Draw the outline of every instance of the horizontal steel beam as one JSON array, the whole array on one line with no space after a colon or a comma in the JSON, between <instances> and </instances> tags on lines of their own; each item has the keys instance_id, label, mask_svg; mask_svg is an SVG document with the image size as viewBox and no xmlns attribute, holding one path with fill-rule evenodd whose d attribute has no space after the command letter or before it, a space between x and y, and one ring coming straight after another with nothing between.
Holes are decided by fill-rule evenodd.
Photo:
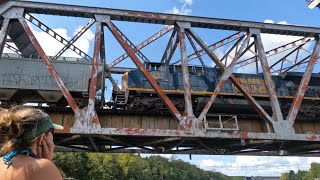
<instances>
[{"instance_id":1,"label":"horizontal steel beam","mask_svg":"<svg viewBox=\"0 0 320 180\"><path fill-rule=\"evenodd\" d=\"M241 117L238 114L238 123L241 130L237 131L219 131L213 130L203 131L196 134L188 130L178 130L178 122L172 117L170 117L170 113L167 115L154 115L154 113L148 114L146 111L143 115L135 114L125 114L124 111L114 112L108 110L104 110L98 112L100 124L102 124L101 128L74 127L70 132L65 131L60 133L70 134L69 133L85 135L94 135L92 134L101 135L115 136L148 137L163 137L168 138L172 137L189 138L206 138L219 139L221 138L238 140L242 139L269 140L285 140L289 141L320 142L320 131L317 130L320 124L315 122L314 120L310 121L298 120L295 128L296 134L289 137L282 137L272 132L268 133L266 129L262 127L265 123L261 120L261 116L258 120L259 115L253 119ZM54 122L59 124L66 125L71 124L71 120L74 115L70 112L64 112L58 109L57 112L51 108L48 109L44 108L45 111L47 111Z\"/></svg>"},{"instance_id":2,"label":"horizontal steel beam","mask_svg":"<svg viewBox=\"0 0 320 180\"><path fill-rule=\"evenodd\" d=\"M83 6L59 4L36 2L10 1L0 8L0 14L2 14L11 7L19 7L24 8L26 13L33 13L53 15L70 16L88 18L93 18L95 14L110 15L111 20L115 20L133 22L137 22L158 24L173 25L177 21L186 22L190 22L192 27L208 28L239 31L245 31L251 28L256 28L261 30L261 33L280 34L284 35L307 36L314 36L320 33L320 29L315 27L310 27L289 25L273 24L256 22L224 19L201 17L177 15L170 14L135 11L115 9Z\"/></svg>"}]
</instances>

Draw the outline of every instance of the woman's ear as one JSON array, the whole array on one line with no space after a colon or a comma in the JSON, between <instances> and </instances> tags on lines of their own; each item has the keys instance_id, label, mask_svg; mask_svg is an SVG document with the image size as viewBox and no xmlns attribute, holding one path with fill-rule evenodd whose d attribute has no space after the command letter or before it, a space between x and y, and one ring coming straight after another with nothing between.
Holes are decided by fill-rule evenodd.
<instances>
[{"instance_id":1,"label":"woman's ear","mask_svg":"<svg viewBox=\"0 0 320 180\"><path fill-rule=\"evenodd\" d=\"M42 133L39 137L37 143L38 146L42 146L42 140L44 139L45 133Z\"/></svg>"}]
</instances>

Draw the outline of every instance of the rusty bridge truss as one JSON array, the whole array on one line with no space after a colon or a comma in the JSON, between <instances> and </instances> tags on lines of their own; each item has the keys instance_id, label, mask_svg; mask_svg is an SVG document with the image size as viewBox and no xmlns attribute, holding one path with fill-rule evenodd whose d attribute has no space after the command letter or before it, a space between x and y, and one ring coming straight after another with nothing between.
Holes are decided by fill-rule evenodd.
<instances>
[{"instance_id":1,"label":"rusty bridge truss","mask_svg":"<svg viewBox=\"0 0 320 180\"><path fill-rule=\"evenodd\" d=\"M295 155L318 156L320 144L320 122L316 118L312 119L297 118L299 110L303 101L312 73L318 73L317 63L320 48L319 36L320 28L289 25L271 24L234 20L155 13L82 6L33 2L10 1L0 7L1 21L1 29L0 36L2 58L0 64L6 58L6 54L2 52L6 48L18 54L20 59L29 58L41 59L60 89L69 104L66 108L43 107L50 115L54 121L63 125L64 130L56 134L57 151L91 151L112 153L117 152L184 154L225 154L276 155ZM110 80L115 89L119 89L113 73L126 72L132 69L139 69L166 106L169 112L155 115L151 112L138 113L130 112L124 109L112 109L96 107L97 101L105 101L105 80ZM163 53L158 62L169 64L180 64L182 68L184 101L184 113L179 110L142 63L151 61L143 51L147 46L161 38L166 38L167 44L165 49L152 49ZM91 64L91 73L90 84L87 97L88 103L86 107L80 107L69 91L67 85L59 75L52 62L60 57L66 50L71 50ZM197 60L200 66L206 66L211 64L222 72L220 80L204 108L196 113L192 104L192 92L190 88L188 64ZM217 98L226 80L230 80L239 91L243 97L257 113L257 115L231 115L209 114L209 110ZM244 88L239 79L235 77L234 72L249 65L253 65L255 73L263 74L272 113L268 113L257 101L257 97L253 96ZM282 113L272 75L284 76L288 71L300 70L303 74L300 84L293 98L287 114ZM36 18L39 14L44 15L73 17L80 19L88 19L88 23L69 40L59 34ZM160 27L159 31L140 43L134 43L117 24L127 22L138 24L155 24ZM32 25L47 33L65 46L54 56L48 57L30 27ZM82 50L74 44L88 29L95 26L95 34L93 51L92 55ZM111 32L114 37L126 53L110 62L106 50L109 41L105 37L105 31ZM262 35L273 35L297 37L292 41L275 48L265 50ZM208 32L216 30L228 35L218 41L204 36L199 30ZM216 116L219 120L220 126L212 129L207 119ZM126 59L132 61L137 67L117 66ZM227 50L221 57L217 55L217 49L228 46ZM223 128L227 121L235 122L233 128ZM175 51L179 51L179 58L174 62L173 58ZM191 54L187 54L187 48L194 50ZM101 86L101 93L97 94L98 86ZM272 56L278 59L271 62ZM143 34L150 34L142 29ZM134 37L134 32L129 35ZM103 70L99 71L101 65ZM210 44L209 40L215 43ZM12 46L13 41L16 47ZM210 60L210 64L205 59Z\"/></svg>"}]
</instances>

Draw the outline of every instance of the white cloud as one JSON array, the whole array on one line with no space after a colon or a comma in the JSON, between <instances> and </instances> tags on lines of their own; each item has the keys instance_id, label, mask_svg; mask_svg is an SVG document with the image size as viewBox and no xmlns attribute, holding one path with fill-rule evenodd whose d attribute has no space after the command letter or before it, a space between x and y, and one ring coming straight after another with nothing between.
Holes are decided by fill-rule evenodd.
<instances>
[{"instance_id":1,"label":"white cloud","mask_svg":"<svg viewBox=\"0 0 320 180\"><path fill-rule=\"evenodd\" d=\"M263 22L265 23L269 23L273 24L275 22L273 20L267 19Z\"/></svg>"},{"instance_id":2,"label":"white cloud","mask_svg":"<svg viewBox=\"0 0 320 180\"><path fill-rule=\"evenodd\" d=\"M211 158L206 160L202 160L199 165L199 167L206 170L217 171L230 176L279 176L283 173L293 170L297 173L297 170L309 170L311 162L320 162L320 158L302 157L274 157L252 156L236 156L235 160L232 162L219 161L219 160Z\"/></svg>"},{"instance_id":3,"label":"white cloud","mask_svg":"<svg viewBox=\"0 0 320 180\"><path fill-rule=\"evenodd\" d=\"M45 32L32 29L33 32L36 38L45 52L47 56L53 56L61 50L64 45L46 33ZM88 54L90 46L90 42L94 39L94 35L92 31L89 29L73 44L76 46L84 52ZM52 29L64 38L68 40L69 40L73 37L68 37L68 33L66 29L60 28L56 29ZM80 56L69 49L61 56L68 57L80 57ZM81 28L82 27L78 27L73 34L74 36ZM13 53L10 50L5 48L4 51L6 53ZM14 46L13 43L10 43L10 45Z\"/></svg>"},{"instance_id":4,"label":"white cloud","mask_svg":"<svg viewBox=\"0 0 320 180\"><path fill-rule=\"evenodd\" d=\"M180 2L186 5L190 5L188 6L192 5L193 1L194 0L180 0Z\"/></svg>"},{"instance_id":5,"label":"white cloud","mask_svg":"<svg viewBox=\"0 0 320 180\"><path fill-rule=\"evenodd\" d=\"M184 6L182 6L179 10L175 5L171 10L167 11L167 13L174 14L187 15L191 14L192 10L188 8L187 8Z\"/></svg>"},{"instance_id":6,"label":"white cloud","mask_svg":"<svg viewBox=\"0 0 320 180\"><path fill-rule=\"evenodd\" d=\"M191 0L179 0L179 2L183 4L182 5L180 8L178 8L175 6L171 9L165 12L168 13L173 14L188 15L192 13L192 11L189 7L192 5L193 1Z\"/></svg>"},{"instance_id":7,"label":"white cloud","mask_svg":"<svg viewBox=\"0 0 320 180\"><path fill-rule=\"evenodd\" d=\"M268 51L275 48L302 38L301 36L291 36L285 35L267 34L263 34L262 32L261 37L265 51ZM256 65L254 62L243 67L236 69L236 72L243 73L255 73L256 69ZM270 67L273 64L288 53L290 52L290 50L278 54L273 56L268 57L268 63ZM247 51L238 61L238 62L249 58L254 57L253 50L254 52L254 47L252 47L251 50L253 52ZM265 23L274 23L274 21L269 19L268 19L263 22ZM219 53L221 54L221 50L224 54L229 49L223 48L225 49L222 48ZM282 24L284 25L289 24L285 21L281 21L276 24ZM280 62L278 65L273 68L275 69L279 69L280 67ZM232 57L235 53L234 51L230 53ZM229 58L227 65L231 62L231 58ZM258 66L260 70L261 73L260 62ZM288 58L295 56L295 54L293 54ZM308 45L304 46L304 47L308 49ZM251 38L251 43L253 39L254 38ZM300 54L300 56L303 56L303 54ZM236 64L235 69L237 66Z\"/></svg>"}]
</instances>

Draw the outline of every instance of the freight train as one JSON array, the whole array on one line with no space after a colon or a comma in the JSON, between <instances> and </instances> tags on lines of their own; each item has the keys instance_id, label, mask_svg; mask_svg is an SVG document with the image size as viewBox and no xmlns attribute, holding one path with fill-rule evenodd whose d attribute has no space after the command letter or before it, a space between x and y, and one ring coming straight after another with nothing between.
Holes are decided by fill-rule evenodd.
<instances>
[{"instance_id":1,"label":"freight train","mask_svg":"<svg viewBox=\"0 0 320 180\"><path fill-rule=\"evenodd\" d=\"M27 58L23 58L18 54L13 54L5 53L0 60L0 99L1 105L9 105L29 103L45 103L51 106L67 106L68 104L56 82L52 75L51 75L40 57ZM61 58L58 60L53 60L51 61L57 72L60 77L61 78L79 106L86 106L88 99L89 82L91 77L91 63L81 58ZM97 81L97 90L99 90L101 79ZM99 66L98 72L101 72L103 66Z\"/></svg>"},{"instance_id":2,"label":"freight train","mask_svg":"<svg viewBox=\"0 0 320 180\"><path fill-rule=\"evenodd\" d=\"M153 110L160 111L168 111L166 106L158 96L140 70L136 69L124 74L122 78L122 85L121 90L113 91L113 108L120 108L137 111ZM180 111L184 111L184 91L181 65L168 65L161 63L153 63L147 62L145 67L150 73L171 100ZM194 66L188 66L193 108L196 113L201 111L219 82L221 77L222 73L218 68ZM224 84L219 94L209 112L218 113L256 113L238 89L228 79ZM295 72L289 72L282 76L272 76L281 107L284 113L288 111L303 75L303 73ZM234 75L241 83L245 90L255 98L258 102L267 112L271 112L271 107L267 91L264 80L263 74L250 74L234 73ZM319 109L320 95L320 74L313 74L310 81L300 112L304 115L316 117L315 116L320 113Z\"/></svg>"},{"instance_id":3,"label":"freight train","mask_svg":"<svg viewBox=\"0 0 320 180\"><path fill-rule=\"evenodd\" d=\"M39 59L32 59L17 57L20 55L5 54L0 61L0 99L1 105L7 105L29 103L46 103L50 106L58 106L63 107L67 106L67 102L52 76L49 73L43 62ZM137 69L127 69L130 71L122 75L122 85L121 89L115 88L112 94L112 101L105 103L108 108L121 109L144 112L142 111L151 110L167 112L169 110L158 96L142 73ZM91 63L82 59L72 58L65 60L51 61L55 68L79 106L86 106L88 98L88 91L91 74ZM170 99L181 112L184 110L184 91L181 65L168 65L161 63L147 62L144 66L151 74ZM201 111L214 90L220 79L222 72L217 68L197 66L189 66L190 82L192 98L193 108L196 113ZM210 110L213 113L256 113L241 93L231 82L227 80L221 90ZM298 72L289 72L282 76L273 76L277 94L278 95L281 107L284 112L288 111L303 74ZM245 90L252 95L267 112L271 112L271 107L263 76L262 74L248 74L234 73L234 77L238 78ZM320 97L320 75L313 73L300 111L304 115L315 117L320 113L319 107ZM101 79L97 81L97 91L99 90ZM99 65L98 72L102 72L102 66Z\"/></svg>"}]
</instances>

